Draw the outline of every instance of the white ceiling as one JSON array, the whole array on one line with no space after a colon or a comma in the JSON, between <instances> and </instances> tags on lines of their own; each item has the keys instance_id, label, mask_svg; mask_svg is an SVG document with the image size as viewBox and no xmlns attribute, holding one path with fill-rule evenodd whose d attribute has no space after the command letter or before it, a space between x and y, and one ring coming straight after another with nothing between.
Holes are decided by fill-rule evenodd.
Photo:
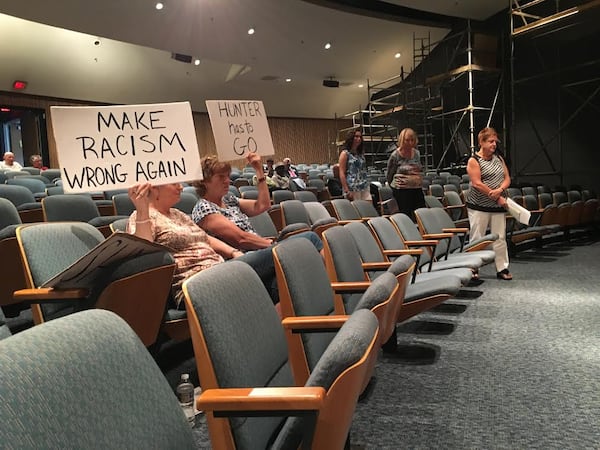
<instances>
[{"instance_id":1,"label":"white ceiling","mask_svg":"<svg viewBox=\"0 0 600 450\"><path fill-rule=\"evenodd\" d=\"M376 83L399 74L402 66L406 72L412 68L413 35L419 37L430 36L433 43L447 34L449 28L421 26L346 12L299 0L164 0L164 10L156 11L153 0L21 0L0 0L0 90L11 91L14 79L28 81L27 93L46 96L112 103L144 103L178 101L190 101L194 110L205 111L204 101L210 99L262 99L269 116L329 118L346 114L367 104L367 80ZM506 0L388 0L388 3L464 18L484 19L506 7ZM172 60L171 51L202 59L198 66ZM323 88L321 80L333 77L342 83L339 88ZM327 41L333 43L330 51L322 48ZM253 36L246 34L249 27L257 29ZM400 59L393 58L396 52L403 54ZM274 77L270 82L263 77Z\"/></svg>"}]
</instances>

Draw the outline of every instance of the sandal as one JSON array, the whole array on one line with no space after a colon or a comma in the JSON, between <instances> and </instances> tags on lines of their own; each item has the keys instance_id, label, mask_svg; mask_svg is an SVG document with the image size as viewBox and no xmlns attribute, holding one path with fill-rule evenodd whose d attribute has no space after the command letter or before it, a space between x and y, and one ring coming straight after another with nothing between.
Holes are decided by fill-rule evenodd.
<instances>
[{"instance_id":1,"label":"sandal","mask_svg":"<svg viewBox=\"0 0 600 450\"><path fill-rule=\"evenodd\" d=\"M512 276L509 271L508 269L504 269L501 271L497 272L497 277L498 279L507 280L512 280Z\"/></svg>"}]
</instances>

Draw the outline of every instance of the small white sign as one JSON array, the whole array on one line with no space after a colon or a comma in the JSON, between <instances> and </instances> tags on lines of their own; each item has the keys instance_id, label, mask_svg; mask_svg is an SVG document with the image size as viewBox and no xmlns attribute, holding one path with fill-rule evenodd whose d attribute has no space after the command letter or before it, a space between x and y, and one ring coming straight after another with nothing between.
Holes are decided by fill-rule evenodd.
<instances>
[{"instance_id":1,"label":"small white sign","mask_svg":"<svg viewBox=\"0 0 600 450\"><path fill-rule=\"evenodd\" d=\"M118 188L127 188L137 183L151 183L156 185L202 179L202 174L195 130L189 101L177 103L91 107L51 107L51 115L64 191L68 193L99 191Z\"/></svg>"},{"instance_id":2,"label":"small white sign","mask_svg":"<svg viewBox=\"0 0 600 450\"><path fill-rule=\"evenodd\" d=\"M262 101L240 100L207 100L206 103L219 159L223 161L229 161L245 157L250 152L254 152L262 156L274 155L274 150L265 110Z\"/></svg>"}]
</instances>

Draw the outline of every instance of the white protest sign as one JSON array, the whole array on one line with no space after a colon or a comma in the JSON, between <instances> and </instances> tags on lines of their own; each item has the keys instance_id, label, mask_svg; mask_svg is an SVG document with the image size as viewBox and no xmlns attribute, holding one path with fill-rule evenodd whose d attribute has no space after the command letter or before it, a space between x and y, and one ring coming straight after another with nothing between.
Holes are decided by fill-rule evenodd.
<instances>
[{"instance_id":1,"label":"white protest sign","mask_svg":"<svg viewBox=\"0 0 600 450\"><path fill-rule=\"evenodd\" d=\"M274 155L274 149L266 115L262 101L234 100L207 100L206 103L219 159L225 161L229 161L242 158L250 152L255 152L261 156Z\"/></svg>"},{"instance_id":2,"label":"white protest sign","mask_svg":"<svg viewBox=\"0 0 600 450\"><path fill-rule=\"evenodd\" d=\"M189 102L176 103L93 107L51 107L51 115L64 189L66 193L86 192L129 187L137 183L163 184L202 179L202 174L195 130Z\"/></svg>"}]
</instances>

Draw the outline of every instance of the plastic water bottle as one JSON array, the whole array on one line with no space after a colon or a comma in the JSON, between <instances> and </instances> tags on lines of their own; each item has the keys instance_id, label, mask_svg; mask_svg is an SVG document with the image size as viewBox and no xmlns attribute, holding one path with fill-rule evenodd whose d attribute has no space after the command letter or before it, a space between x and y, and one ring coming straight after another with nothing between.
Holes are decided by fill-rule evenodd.
<instances>
[{"instance_id":1,"label":"plastic water bottle","mask_svg":"<svg viewBox=\"0 0 600 450\"><path fill-rule=\"evenodd\" d=\"M181 375L181 379L179 384L176 389L177 396L180 404L191 427L195 425L194 397L194 388L193 384L189 380L189 374L186 373Z\"/></svg>"}]
</instances>

